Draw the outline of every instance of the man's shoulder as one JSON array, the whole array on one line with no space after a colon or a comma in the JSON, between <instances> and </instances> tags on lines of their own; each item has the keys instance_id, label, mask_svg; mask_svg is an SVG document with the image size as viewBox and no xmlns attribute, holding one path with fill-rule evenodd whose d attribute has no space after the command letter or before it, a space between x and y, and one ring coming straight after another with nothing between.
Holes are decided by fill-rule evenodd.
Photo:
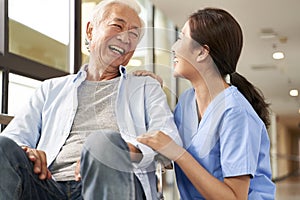
<instances>
[{"instance_id":1,"label":"man's shoulder","mask_svg":"<svg viewBox=\"0 0 300 200\"><path fill-rule=\"evenodd\" d=\"M58 77L54 77L49 79L47 79L43 82L54 83L58 83L69 82L73 82L75 80L76 76L76 74L71 74L62 76Z\"/></svg>"},{"instance_id":2,"label":"man's shoulder","mask_svg":"<svg viewBox=\"0 0 300 200\"><path fill-rule=\"evenodd\" d=\"M42 84L42 88L46 88L50 89L59 88L65 87L69 85L73 85L75 83L76 75L72 74L71 75L67 75L59 77L49 78L51 79L46 79Z\"/></svg>"},{"instance_id":3,"label":"man's shoulder","mask_svg":"<svg viewBox=\"0 0 300 200\"><path fill-rule=\"evenodd\" d=\"M128 80L134 82L148 84L156 84L160 85L159 81L155 79L150 76L137 76L132 74L128 74L127 77Z\"/></svg>"}]
</instances>

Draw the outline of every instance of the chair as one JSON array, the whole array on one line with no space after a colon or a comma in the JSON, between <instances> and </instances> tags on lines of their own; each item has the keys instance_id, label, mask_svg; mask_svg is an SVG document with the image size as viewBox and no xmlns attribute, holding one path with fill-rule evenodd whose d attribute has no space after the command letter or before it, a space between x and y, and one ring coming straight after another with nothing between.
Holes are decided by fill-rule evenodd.
<instances>
[{"instance_id":1,"label":"chair","mask_svg":"<svg viewBox=\"0 0 300 200\"><path fill-rule=\"evenodd\" d=\"M1 129L1 133L2 131L6 126L6 125L10 124L9 123L13 118L14 117L6 114L0 114L0 119Z\"/></svg>"},{"instance_id":2,"label":"chair","mask_svg":"<svg viewBox=\"0 0 300 200\"><path fill-rule=\"evenodd\" d=\"M157 189L158 193L157 198L159 200L164 200L163 185L163 175L167 169L173 169L173 163L167 158L160 154L157 154L155 158L156 164L156 171L157 185Z\"/></svg>"}]
</instances>

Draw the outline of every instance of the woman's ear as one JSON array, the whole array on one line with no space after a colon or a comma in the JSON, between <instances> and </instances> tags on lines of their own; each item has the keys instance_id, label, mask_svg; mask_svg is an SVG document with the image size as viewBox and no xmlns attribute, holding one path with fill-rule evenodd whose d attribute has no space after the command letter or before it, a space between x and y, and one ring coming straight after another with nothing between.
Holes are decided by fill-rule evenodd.
<instances>
[{"instance_id":1,"label":"woman's ear","mask_svg":"<svg viewBox=\"0 0 300 200\"><path fill-rule=\"evenodd\" d=\"M198 51L198 54L196 60L197 62L201 62L206 59L209 54L209 49L205 47L200 47Z\"/></svg>"},{"instance_id":2,"label":"woman's ear","mask_svg":"<svg viewBox=\"0 0 300 200\"><path fill-rule=\"evenodd\" d=\"M88 22L86 28L86 35L88 40L91 41L92 39L92 32L93 28L90 22Z\"/></svg>"}]
</instances>

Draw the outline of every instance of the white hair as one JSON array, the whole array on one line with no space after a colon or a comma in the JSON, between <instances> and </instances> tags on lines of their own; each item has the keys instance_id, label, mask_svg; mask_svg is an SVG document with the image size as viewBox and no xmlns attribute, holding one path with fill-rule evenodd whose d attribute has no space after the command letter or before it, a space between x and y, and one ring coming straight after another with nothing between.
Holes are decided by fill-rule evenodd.
<instances>
[{"instance_id":1,"label":"white hair","mask_svg":"<svg viewBox=\"0 0 300 200\"><path fill-rule=\"evenodd\" d=\"M139 4L134 0L103 0L98 4L97 4L93 11L91 16L91 20L90 20L93 25L96 25L101 22L103 18L105 13L107 10L109 5L114 4L120 4L125 5L129 7L134 10L139 17L142 27L144 26L144 22L143 21L139 15L141 12L141 8Z\"/></svg>"}]
</instances>

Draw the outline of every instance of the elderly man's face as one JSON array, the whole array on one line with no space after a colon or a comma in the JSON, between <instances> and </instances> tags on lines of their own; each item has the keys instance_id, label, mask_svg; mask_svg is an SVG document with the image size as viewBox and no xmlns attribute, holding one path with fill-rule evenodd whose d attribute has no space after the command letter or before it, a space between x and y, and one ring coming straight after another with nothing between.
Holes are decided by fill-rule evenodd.
<instances>
[{"instance_id":1,"label":"elderly man's face","mask_svg":"<svg viewBox=\"0 0 300 200\"><path fill-rule=\"evenodd\" d=\"M134 10L124 5L116 4L112 4L108 12L104 14L104 18L99 25L93 27L89 26L87 29L87 34L90 40L90 47L91 57L99 62L104 65L116 66L123 65L127 65L135 50L138 43L140 39L141 31L141 22L138 16Z\"/></svg>"}]
</instances>

